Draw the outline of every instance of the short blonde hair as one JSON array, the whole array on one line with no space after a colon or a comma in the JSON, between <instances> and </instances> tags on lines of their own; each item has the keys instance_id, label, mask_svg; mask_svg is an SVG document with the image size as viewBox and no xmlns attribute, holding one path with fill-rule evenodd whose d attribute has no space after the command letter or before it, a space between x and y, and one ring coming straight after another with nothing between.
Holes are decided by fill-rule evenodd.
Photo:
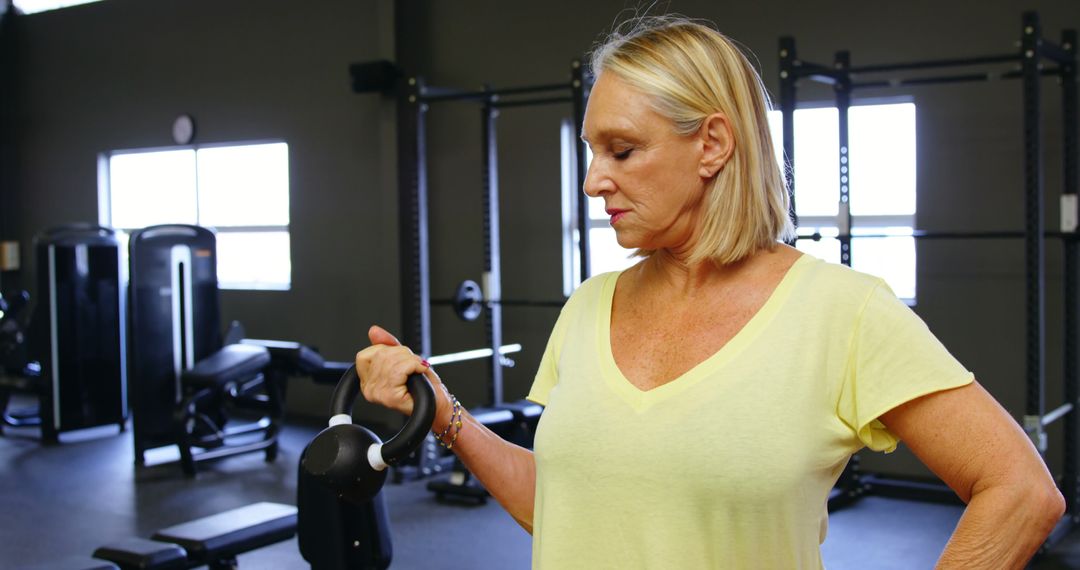
<instances>
[{"instance_id":1,"label":"short blonde hair","mask_svg":"<svg viewBox=\"0 0 1080 570\"><path fill-rule=\"evenodd\" d=\"M655 110L672 121L677 134L685 136L697 132L705 118L719 111L727 116L734 133L735 147L732 157L715 177L706 195L701 237L688 259L692 264L710 260L721 265L733 263L759 250L772 248L781 240L790 240L795 234L789 214L789 197L786 181L776 160L767 118L770 101L760 77L746 56L730 39L707 25L679 16L638 17L620 26L628 32L613 32L592 54L591 69L597 78L602 72L612 72L625 82L651 97ZM636 255L649 257L654 251L638 250Z\"/></svg>"}]
</instances>

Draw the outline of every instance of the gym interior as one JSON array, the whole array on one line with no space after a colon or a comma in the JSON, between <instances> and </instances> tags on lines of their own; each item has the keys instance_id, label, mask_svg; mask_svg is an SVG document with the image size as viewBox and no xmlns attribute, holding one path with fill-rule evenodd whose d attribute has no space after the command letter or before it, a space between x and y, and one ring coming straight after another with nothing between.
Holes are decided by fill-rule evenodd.
<instances>
[{"instance_id":1,"label":"gym interior","mask_svg":"<svg viewBox=\"0 0 1080 570\"><path fill-rule=\"evenodd\" d=\"M372 324L380 324L430 361L463 404L496 430L527 445L543 409L524 401L561 305L584 277L632 264L579 190L588 158L578 136L590 79L584 64L591 47L622 18L649 10L707 19L751 52L775 107L775 141L789 155L801 250L881 276L1011 414L1037 446L1067 501L1067 513L1030 568L1080 568L1080 485L1077 308L1077 46L1080 5L1071 0L877 3L621 1L520 3L485 0L323 0L306 4L282 0L109 0L39 4L9 0L0 3L0 399L4 416L0 446L0 566L7 568L529 568L531 537L430 437L389 468L378 497L363 508L304 496L300 456L330 418L331 399ZM894 454L859 452L832 494L823 558L827 568L932 568L963 511L963 504L902 445ZM352 420L387 440L405 420L358 398Z\"/></svg>"}]
</instances>

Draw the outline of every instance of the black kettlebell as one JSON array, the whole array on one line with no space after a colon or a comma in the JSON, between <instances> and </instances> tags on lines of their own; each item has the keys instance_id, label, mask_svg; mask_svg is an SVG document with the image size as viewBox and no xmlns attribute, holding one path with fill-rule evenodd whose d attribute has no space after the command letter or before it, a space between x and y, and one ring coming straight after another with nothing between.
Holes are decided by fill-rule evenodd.
<instances>
[{"instance_id":1,"label":"black kettlebell","mask_svg":"<svg viewBox=\"0 0 1080 570\"><path fill-rule=\"evenodd\" d=\"M344 499L357 505L363 505L378 493L386 479L386 468L405 458L419 447L431 427L435 412L435 393L429 382L421 375L411 375L405 383L414 403L413 412L400 431L384 444L377 435L366 428L352 423L351 410L360 391L357 370L352 365L340 379L332 396L330 426L319 433L305 449L301 457L301 469Z\"/></svg>"}]
</instances>

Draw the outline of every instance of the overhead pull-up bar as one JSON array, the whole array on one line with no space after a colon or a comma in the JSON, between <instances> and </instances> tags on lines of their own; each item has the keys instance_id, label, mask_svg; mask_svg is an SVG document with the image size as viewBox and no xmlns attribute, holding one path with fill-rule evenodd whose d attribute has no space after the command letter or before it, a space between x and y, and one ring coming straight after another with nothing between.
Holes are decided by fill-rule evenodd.
<instances>
[{"instance_id":1,"label":"overhead pull-up bar","mask_svg":"<svg viewBox=\"0 0 1080 570\"><path fill-rule=\"evenodd\" d=\"M962 67L1013 62L1020 62L1021 56L1016 53L966 58L954 58L901 63L854 66L848 70L852 73L873 73L919 69L925 69L949 67Z\"/></svg>"},{"instance_id":2,"label":"overhead pull-up bar","mask_svg":"<svg viewBox=\"0 0 1080 570\"><path fill-rule=\"evenodd\" d=\"M497 89L488 89L471 91L437 87L422 87L420 91L419 100L426 103L436 102L469 100L482 102L493 98L518 96L559 91L566 91L568 102L570 93L574 88L571 81L566 83L537 85Z\"/></svg>"}]
</instances>

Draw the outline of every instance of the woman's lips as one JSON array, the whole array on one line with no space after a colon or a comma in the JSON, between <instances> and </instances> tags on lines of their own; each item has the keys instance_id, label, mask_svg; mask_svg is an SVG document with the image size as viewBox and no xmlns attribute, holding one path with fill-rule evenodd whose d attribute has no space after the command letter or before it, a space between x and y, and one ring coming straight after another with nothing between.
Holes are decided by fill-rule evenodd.
<instances>
[{"instance_id":1,"label":"woman's lips","mask_svg":"<svg viewBox=\"0 0 1080 570\"><path fill-rule=\"evenodd\" d=\"M626 214L628 210L611 209L607 209L606 212L610 217L610 223L614 224Z\"/></svg>"}]
</instances>

